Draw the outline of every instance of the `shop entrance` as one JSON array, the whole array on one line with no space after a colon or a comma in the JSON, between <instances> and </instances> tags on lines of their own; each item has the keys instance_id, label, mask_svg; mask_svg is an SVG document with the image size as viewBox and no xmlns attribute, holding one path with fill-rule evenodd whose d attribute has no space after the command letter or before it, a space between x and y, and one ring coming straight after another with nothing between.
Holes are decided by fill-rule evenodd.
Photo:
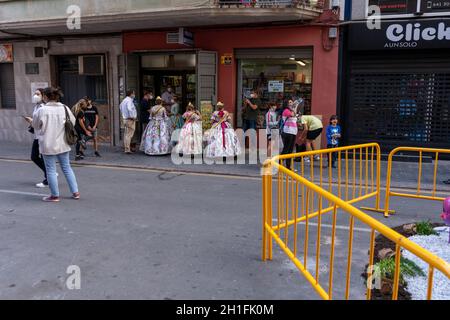
<instances>
[{"instance_id":1,"label":"shop entrance","mask_svg":"<svg viewBox=\"0 0 450 320\"><path fill-rule=\"evenodd\" d=\"M161 96L161 98L169 85L173 90L173 94L177 96L182 112L186 109L187 104L190 102L195 105L196 101L196 75L195 70L174 71L166 70L159 70L143 69L142 72L141 85L142 83L141 91L142 93L146 91L152 91L155 96Z\"/></svg>"}]
</instances>

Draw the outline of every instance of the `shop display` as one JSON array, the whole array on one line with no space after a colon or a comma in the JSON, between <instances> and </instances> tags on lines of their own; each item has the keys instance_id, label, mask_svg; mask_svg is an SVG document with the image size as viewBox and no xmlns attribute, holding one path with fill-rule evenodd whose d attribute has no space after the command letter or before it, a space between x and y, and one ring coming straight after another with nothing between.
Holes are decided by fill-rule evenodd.
<instances>
[{"instance_id":1,"label":"shop display","mask_svg":"<svg viewBox=\"0 0 450 320\"><path fill-rule=\"evenodd\" d=\"M306 59L298 61L287 59L261 60L245 60L241 62L242 68L241 90L242 94L242 101L249 96L252 90L256 90L262 103L257 121L257 128L265 128L265 113L267 112L269 103L273 102L280 106L288 99L295 99L302 98L304 101L304 114L311 114L312 81L312 61Z\"/></svg>"}]
</instances>

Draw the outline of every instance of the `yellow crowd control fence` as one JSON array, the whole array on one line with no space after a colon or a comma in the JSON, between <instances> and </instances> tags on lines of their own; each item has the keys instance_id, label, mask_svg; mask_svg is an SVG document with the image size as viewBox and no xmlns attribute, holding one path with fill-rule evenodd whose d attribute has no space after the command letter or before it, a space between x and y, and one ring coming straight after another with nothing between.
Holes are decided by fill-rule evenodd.
<instances>
[{"instance_id":1,"label":"yellow crowd control fence","mask_svg":"<svg viewBox=\"0 0 450 320\"><path fill-rule=\"evenodd\" d=\"M417 148L415 147L400 147L395 149L389 154L388 163L386 185L386 194L384 214L387 218L389 215L390 197L402 197L427 200L441 201L445 198L439 195L437 189L437 182L439 163L439 159L442 154L450 154L450 149ZM415 154L419 156L417 183L414 193L398 192L394 192L391 190L393 167L393 157L402 152L406 152ZM426 173L424 169L424 156L428 156L431 155L433 160L434 160L432 172L428 172L428 174L432 174L432 190L424 190L422 183Z\"/></svg>"},{"instance_id":2,"label":"yellow crowd control fence","mask_svg":"<svg viewBox=\"0 0 450 320\"><path fill-rule=\"evenodd\" d=\"M263 222L262 257L264 261L273 259L273 245L274 241L323 299L350 299L355 295L358 299L365 294L368 300L372 298L372 290L362 288L360 274L366 266L374 266L375 252L375 241L377 232L395 243L395 270L393 278L392 299L398 299L401 279L400 267L402 250L407 250L428 264L428 286L426 297L431 300L435 269L450 279L450 264L427 251L352 205L356 202L374 197L378 208L380 197L380 151L377 143L354 146L296 154L278 156L265 162L263 180ZM328 172L328 179L324 179L323 162L335 155L339 159L337 168ZM320 164L320 170L312 165L315 157ZM373 269L369 268L367 273L368 279L372 278ZM362 250L367 257L361 258L361 245L368 249ZM354 242L360 247L355 254ZM311 171L306 175L306 165ZM361 269L354 272L356 265ZM299 161L297 166L293 159Z\"/></svg>"}]
</instances>

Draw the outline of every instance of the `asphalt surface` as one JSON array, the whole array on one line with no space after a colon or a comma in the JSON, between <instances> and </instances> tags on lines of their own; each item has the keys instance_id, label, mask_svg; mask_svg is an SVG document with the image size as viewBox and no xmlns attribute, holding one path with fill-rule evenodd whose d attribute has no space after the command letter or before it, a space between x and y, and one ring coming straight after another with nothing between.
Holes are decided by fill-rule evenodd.
<instances>
[{"instance_id":1,"label":"asphalt surface","mask_svg":"<svg viewBox=\"0 0 450 320\"><path fill-rule=\"evenodd\" d=\"M261 262L261 182L260 178L171 173L141 169L109 168L91 166L75 167L82 197L80 201L70 200L67 186L60 171L61 203L56 204L40 202L49 190L33 188L41 178L39 170L29 162L0 160L0 299L265 299L316 299L320 298L275 244L273 262ZM433 202L398 199L392 204L400 213L387 221L378 214L372 215L391 226L423 219L437 220L443 205ZM367 260L367 253L370 234L364 225L357 223L354 243L352 273L352 299L364 299L364 284L360 275ZM342 276L347 264L348 216L340 213L338 223L334 293L337 298L343 298L345 287ZM331 228L323 227L320 272L322 277L328 277L328 262ZM80 266L81 273L81 290L69 290L66 286L67 268L72 265ZM310 251L312 256L308 258L308 269L315 270L314 227L310 226ZM330 223L328 216L322 223ZM304 243L301 235L298 243Z\"/></svg>"}]
</instances>

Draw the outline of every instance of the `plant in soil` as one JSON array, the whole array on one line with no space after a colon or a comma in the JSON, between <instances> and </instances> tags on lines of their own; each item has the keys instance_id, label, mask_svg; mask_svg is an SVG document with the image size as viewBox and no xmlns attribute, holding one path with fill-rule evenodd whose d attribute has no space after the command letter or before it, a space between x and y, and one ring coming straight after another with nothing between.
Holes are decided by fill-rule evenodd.
<instances>
[{"instance_id":1,"label":"plant in soil","mask_svg":"<svg viewBox=\"0 0 450 320\"><path fill-rule=\"evenodd\" d=\"M434 229L434 228L433 224L429 221L421 221L423 222L418 222L416 225L416 229L417 235L429 236L432 235L438 235L438 234Z\"/></svg>"},{"instance_id":2,"label":"plant in soil","mask_svg":"<svg viewBox=\"0 0 450 320\"><path fill-rule=\"evenodd\" d=\"M420 276L424 277L426 276L422 269L418 265L412 261L405 258L401 257L400 264L400 285L406 285L404 278L405 276L409 277L413 277ZM395 258L393 257L380 260L375 266L379 268L381 276L382 277L389 280L393 280L395 272Z\"/></svg>"}]
</instances>

